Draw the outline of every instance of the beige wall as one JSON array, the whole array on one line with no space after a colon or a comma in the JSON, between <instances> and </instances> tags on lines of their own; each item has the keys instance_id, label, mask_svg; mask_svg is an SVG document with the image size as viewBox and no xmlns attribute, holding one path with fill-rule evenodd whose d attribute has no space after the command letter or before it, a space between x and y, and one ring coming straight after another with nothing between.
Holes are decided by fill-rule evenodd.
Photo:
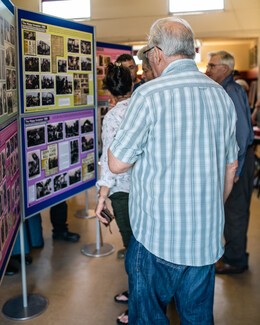
<instances>
[{"instance_id":1,"label":"beige wall","mask_svg":"<svg viewBox=\"0 0 260 325\"><path fill-rule=\"evenodd\" d=\"M21 9L32 11L39 12L40 8L40 6L41 0L11 0L15 6Z\"/></svg>"}]
</instances>

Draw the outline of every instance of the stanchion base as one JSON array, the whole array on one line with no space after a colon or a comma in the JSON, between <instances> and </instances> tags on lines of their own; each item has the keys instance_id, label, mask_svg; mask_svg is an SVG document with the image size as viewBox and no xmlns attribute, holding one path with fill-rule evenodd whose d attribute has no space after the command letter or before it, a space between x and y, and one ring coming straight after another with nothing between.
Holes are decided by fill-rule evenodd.
<instances>
[{"instance_id":1,"label":"stanchion base","mask_svg":"<svg viewBox=\"0 0 260 325\"><path fill-rule=\"evenodd\" d=\"M100 248L101 249L97 249L96 244L97 243L92 243L94 244L89 244L82 247L81 252L83 254L87 256L96 257L108 256L108 255L112 254L115 250L114 246L113 245L104 243Z\"/></svg>"},{"instance_id":2,"label":"stanchion base","mask_svg":"<svg viewBox=\"0 0 260 325\"><path fill-rule=\"evenodd\" d=\"M79 218L88 219L96 218L95 211L93 210L89 210L84 209L76 211L75 216Z\"/></svg>"},{"instance_id":3,"label":"stanchion base","mask_svg":"<svg viewBox=\"0 0 260 325\"><path fill-rule=\"evenodd\" d=\"M6 318L13 320L26 320L34 318L44 312L48 305L48 300L44 297L39 295L34 294L28 295L27 301L28 305L28 306L24 308L23 303L23 296L21 295L11 299L7 301L4 305L2 309L2 312Z\"/></svg>"}]
</instances>

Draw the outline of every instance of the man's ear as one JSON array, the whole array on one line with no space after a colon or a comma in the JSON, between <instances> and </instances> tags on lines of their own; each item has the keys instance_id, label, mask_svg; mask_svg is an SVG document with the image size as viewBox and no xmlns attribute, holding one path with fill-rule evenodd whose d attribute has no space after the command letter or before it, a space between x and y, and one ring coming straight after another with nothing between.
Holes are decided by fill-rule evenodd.
<instances>
[{"instance_id":1,"label":"man's ear","mask_svg":"<svg viewBox=\"0 0 260 325\"><path fill-rule=\"evenodd\" d=\"M157 64L161 62L160 61L162 60L162 51L156 47L155 46L154 52L155 50L155 59Z\"/></svg>"}]
</instances>

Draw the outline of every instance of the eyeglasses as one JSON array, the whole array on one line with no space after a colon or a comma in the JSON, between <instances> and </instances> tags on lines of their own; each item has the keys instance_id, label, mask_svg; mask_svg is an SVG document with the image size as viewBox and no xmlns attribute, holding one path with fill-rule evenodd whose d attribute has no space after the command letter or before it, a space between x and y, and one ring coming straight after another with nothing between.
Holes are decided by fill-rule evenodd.
<instances>
[{"instance_id":1,"label":"eyeglasses","mask_svg":"<svg viewBox=\"0 0 260 325\"><path fill-rule=\"evenodd\" d=\"M213 69L217 66L223 65L225 64L217 64L209 63L206 67L209 69Z\"/></svg>"},{"instance_id":2,"label":"eyeglasses","mask_svg":"<svg viewBox=\"0 0 260 325\"><path fill-rule=\"evenodd\" d=\"M161 48L157 46L154 46L144 51L143 53L148 60L148 52L154 49L154 48L158 48L161 52L163 50Z\"/></svg>"}]
</instances>

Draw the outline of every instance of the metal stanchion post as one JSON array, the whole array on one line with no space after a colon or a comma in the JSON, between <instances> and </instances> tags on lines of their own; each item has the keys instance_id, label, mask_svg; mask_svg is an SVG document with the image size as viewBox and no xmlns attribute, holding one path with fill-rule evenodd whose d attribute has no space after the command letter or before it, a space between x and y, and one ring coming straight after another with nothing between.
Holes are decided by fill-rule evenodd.
<instances>
[{"instance_id":1,"label":"metal stanchion post","mask_svg":"<svg viewBox=\"0 0 260 325\"><path fill-rule=\"evenodd\" d=\"M83 246L81 250L82 254L87 255L85 256L98 257L107 256L113 253L114 251L115 250L113 245L105 243L103 243L101 229L99 220L96 217L96 243L88 244Z\"/></svg>"},{"instance_id":2,"label":"metal stanchion post","mask_svg":"<svg viewBox=\"0 0 260 325\"><path fill-rule=\"evenodd\" d=\"M2 309L4 316L10 319L15 320L26 320L37 317L39 315L44 312L48 305L48 301L45 297L35 294L27 295L26 273L25 258L24 237L23 220L20 226L20 234L21 256L21 260L22 282L22 286L23 294L19 296L13 298L7 301L4 305Z\"/></svg>"},{"instance_id":3,"label":"metal stanchion post","mask_svg":"<svg viewBox=\"0 0 260 325\"><path fill-rule=\"evenodd\" d=\"M88 194L86 190L85 192L85 196L86 194L85 201L85 208L80 210L76 211L75 216L79 218L88 219L95 218L95 214L94 210L92 210L88 209Z\"/></svg>"}]
</instances>

